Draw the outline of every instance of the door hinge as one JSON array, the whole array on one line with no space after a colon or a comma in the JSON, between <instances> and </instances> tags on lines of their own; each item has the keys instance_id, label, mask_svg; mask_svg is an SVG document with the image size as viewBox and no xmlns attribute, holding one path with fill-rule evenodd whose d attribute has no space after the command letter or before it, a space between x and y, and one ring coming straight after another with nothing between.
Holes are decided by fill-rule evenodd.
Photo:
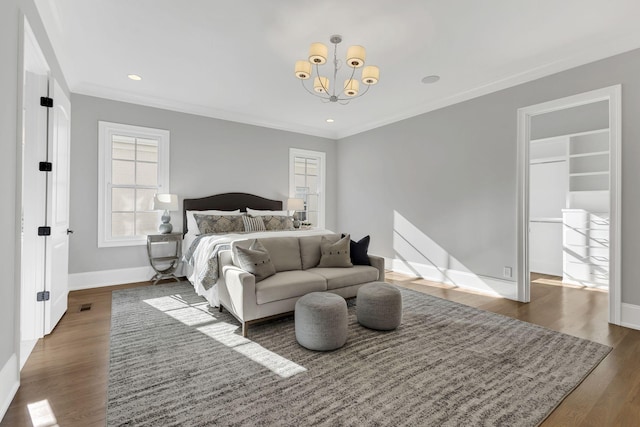
<instances>
[{"instance_id":1,"label":"door hinge","mask_svg":"<svg viewBox=\"0 0 640 427\"><path fill-rule=\"evenodd\" d=\"M38 236L50 236L51 234L51 227L47 226L40 226L42 227L38 227Z\"/></svg>"},{"instance_id":2,"label":"door hinge","mask_svg":"<svg viewBox=\"0 0 640 427\"><path fill-rule=\"evenodd\" d=\"M48 291L42 291L37 293L37 300L38 302L51 300L50 299L50 292Z\"/></svg>"},{"instance_id":3,"label":"door hinge","mask_svg":"<svg viewBox=\"0 0 640 427\"><path fill-rule=\"evenodd\" d=\"M39 171L50 172L52 171L52 163L50 162L39 162Z\"/></svg>"},{"instance_id":4,"label":"door hinge","mask_svg":"<svg viewBox=\"0 0 640 427\"><path fill-rule=\"evenodd\" d=\"M53 106L53 99L49 97L41 97L40 100L40 105L48 108L52 108Z\"/></svg>"}]
</instances>

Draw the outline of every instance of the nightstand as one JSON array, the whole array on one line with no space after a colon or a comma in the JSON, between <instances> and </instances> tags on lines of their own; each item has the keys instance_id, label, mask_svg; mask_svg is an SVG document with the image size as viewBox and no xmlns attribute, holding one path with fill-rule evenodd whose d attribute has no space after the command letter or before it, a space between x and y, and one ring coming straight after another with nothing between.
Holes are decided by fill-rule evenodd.
<instances>
[{"instance_id":1,"label":"nightstand","mask_svg":"<svg viewBox=\"0 0 640 427\"><path fill-rule=\"evenodd\" d=\"M169 234L156 234L147 236L147 249L149 261L156 274L151 279L154 285L160 280L170 278L180 281L181 280L175 276L175 272L180 262L181 253L182 237L182 233L173 233ZM163 249L162 253L155 255L153 248L159 249Z\"/></svg>"}]
</instances>

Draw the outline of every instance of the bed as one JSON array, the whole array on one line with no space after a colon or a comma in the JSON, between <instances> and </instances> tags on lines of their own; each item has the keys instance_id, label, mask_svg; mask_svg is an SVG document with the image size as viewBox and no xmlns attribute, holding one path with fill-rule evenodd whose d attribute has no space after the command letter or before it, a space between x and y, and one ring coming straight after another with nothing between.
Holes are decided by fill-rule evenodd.
<instances>
[{"instance_id":1,"label":"bed","mask_svg":"<svg viewBox=\"0 0 640 427\"><path fill-rule=\"evenodd\" d=\"M200 235L198 230L189 229L188 211L207 211L211 210L226 211L238 210L242 213L246 213L247 208L257 210L281 211L283 207L282 201L269 199L246 193L224 193L201 198L183 200L183 246L184 251L182 273L192 284L197 294L205 298L213 308L219 306L218 292L216 283L218 278L218 252L229 249L232 242L251 238L273 236L291 236L333 234L329 231L314 229L308 230L267 231Z\"/></svg>"}]
</instances>

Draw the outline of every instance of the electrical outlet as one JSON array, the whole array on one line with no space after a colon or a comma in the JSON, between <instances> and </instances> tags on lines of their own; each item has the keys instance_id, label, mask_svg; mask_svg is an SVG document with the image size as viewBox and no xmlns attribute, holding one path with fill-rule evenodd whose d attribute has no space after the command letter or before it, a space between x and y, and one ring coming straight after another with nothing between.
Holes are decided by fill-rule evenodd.
<instances>
[{"instance_id":1,"label":"electrical outlet","mask_svg":"<svg viewBox=\"0 0 640 427\"><path fill-rule=\"evenodd\" d=\"M503 270L503 276L506 277L511 278L512 276L512 268L508 266L505 266Z\"/></svg>"}]
</instances>

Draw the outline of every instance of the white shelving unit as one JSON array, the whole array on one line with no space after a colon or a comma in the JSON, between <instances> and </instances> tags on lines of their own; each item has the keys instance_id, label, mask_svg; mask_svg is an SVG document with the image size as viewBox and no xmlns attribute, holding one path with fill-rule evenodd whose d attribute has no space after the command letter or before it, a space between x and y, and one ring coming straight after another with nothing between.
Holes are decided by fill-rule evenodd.
<instances>
[{"instance_id":1,"label":"white shelving unit","mask_svg":"<svg viewBox=\"0 0 640 427\"><path fill-rule=\"evenodd\" d=\"M590 287L607 289L609 280L609 191L610 181L609 133L607 129L570 136L568 149L569 177L568 209L563 210L563 282Z\"/></svg>"}]
</instances>

